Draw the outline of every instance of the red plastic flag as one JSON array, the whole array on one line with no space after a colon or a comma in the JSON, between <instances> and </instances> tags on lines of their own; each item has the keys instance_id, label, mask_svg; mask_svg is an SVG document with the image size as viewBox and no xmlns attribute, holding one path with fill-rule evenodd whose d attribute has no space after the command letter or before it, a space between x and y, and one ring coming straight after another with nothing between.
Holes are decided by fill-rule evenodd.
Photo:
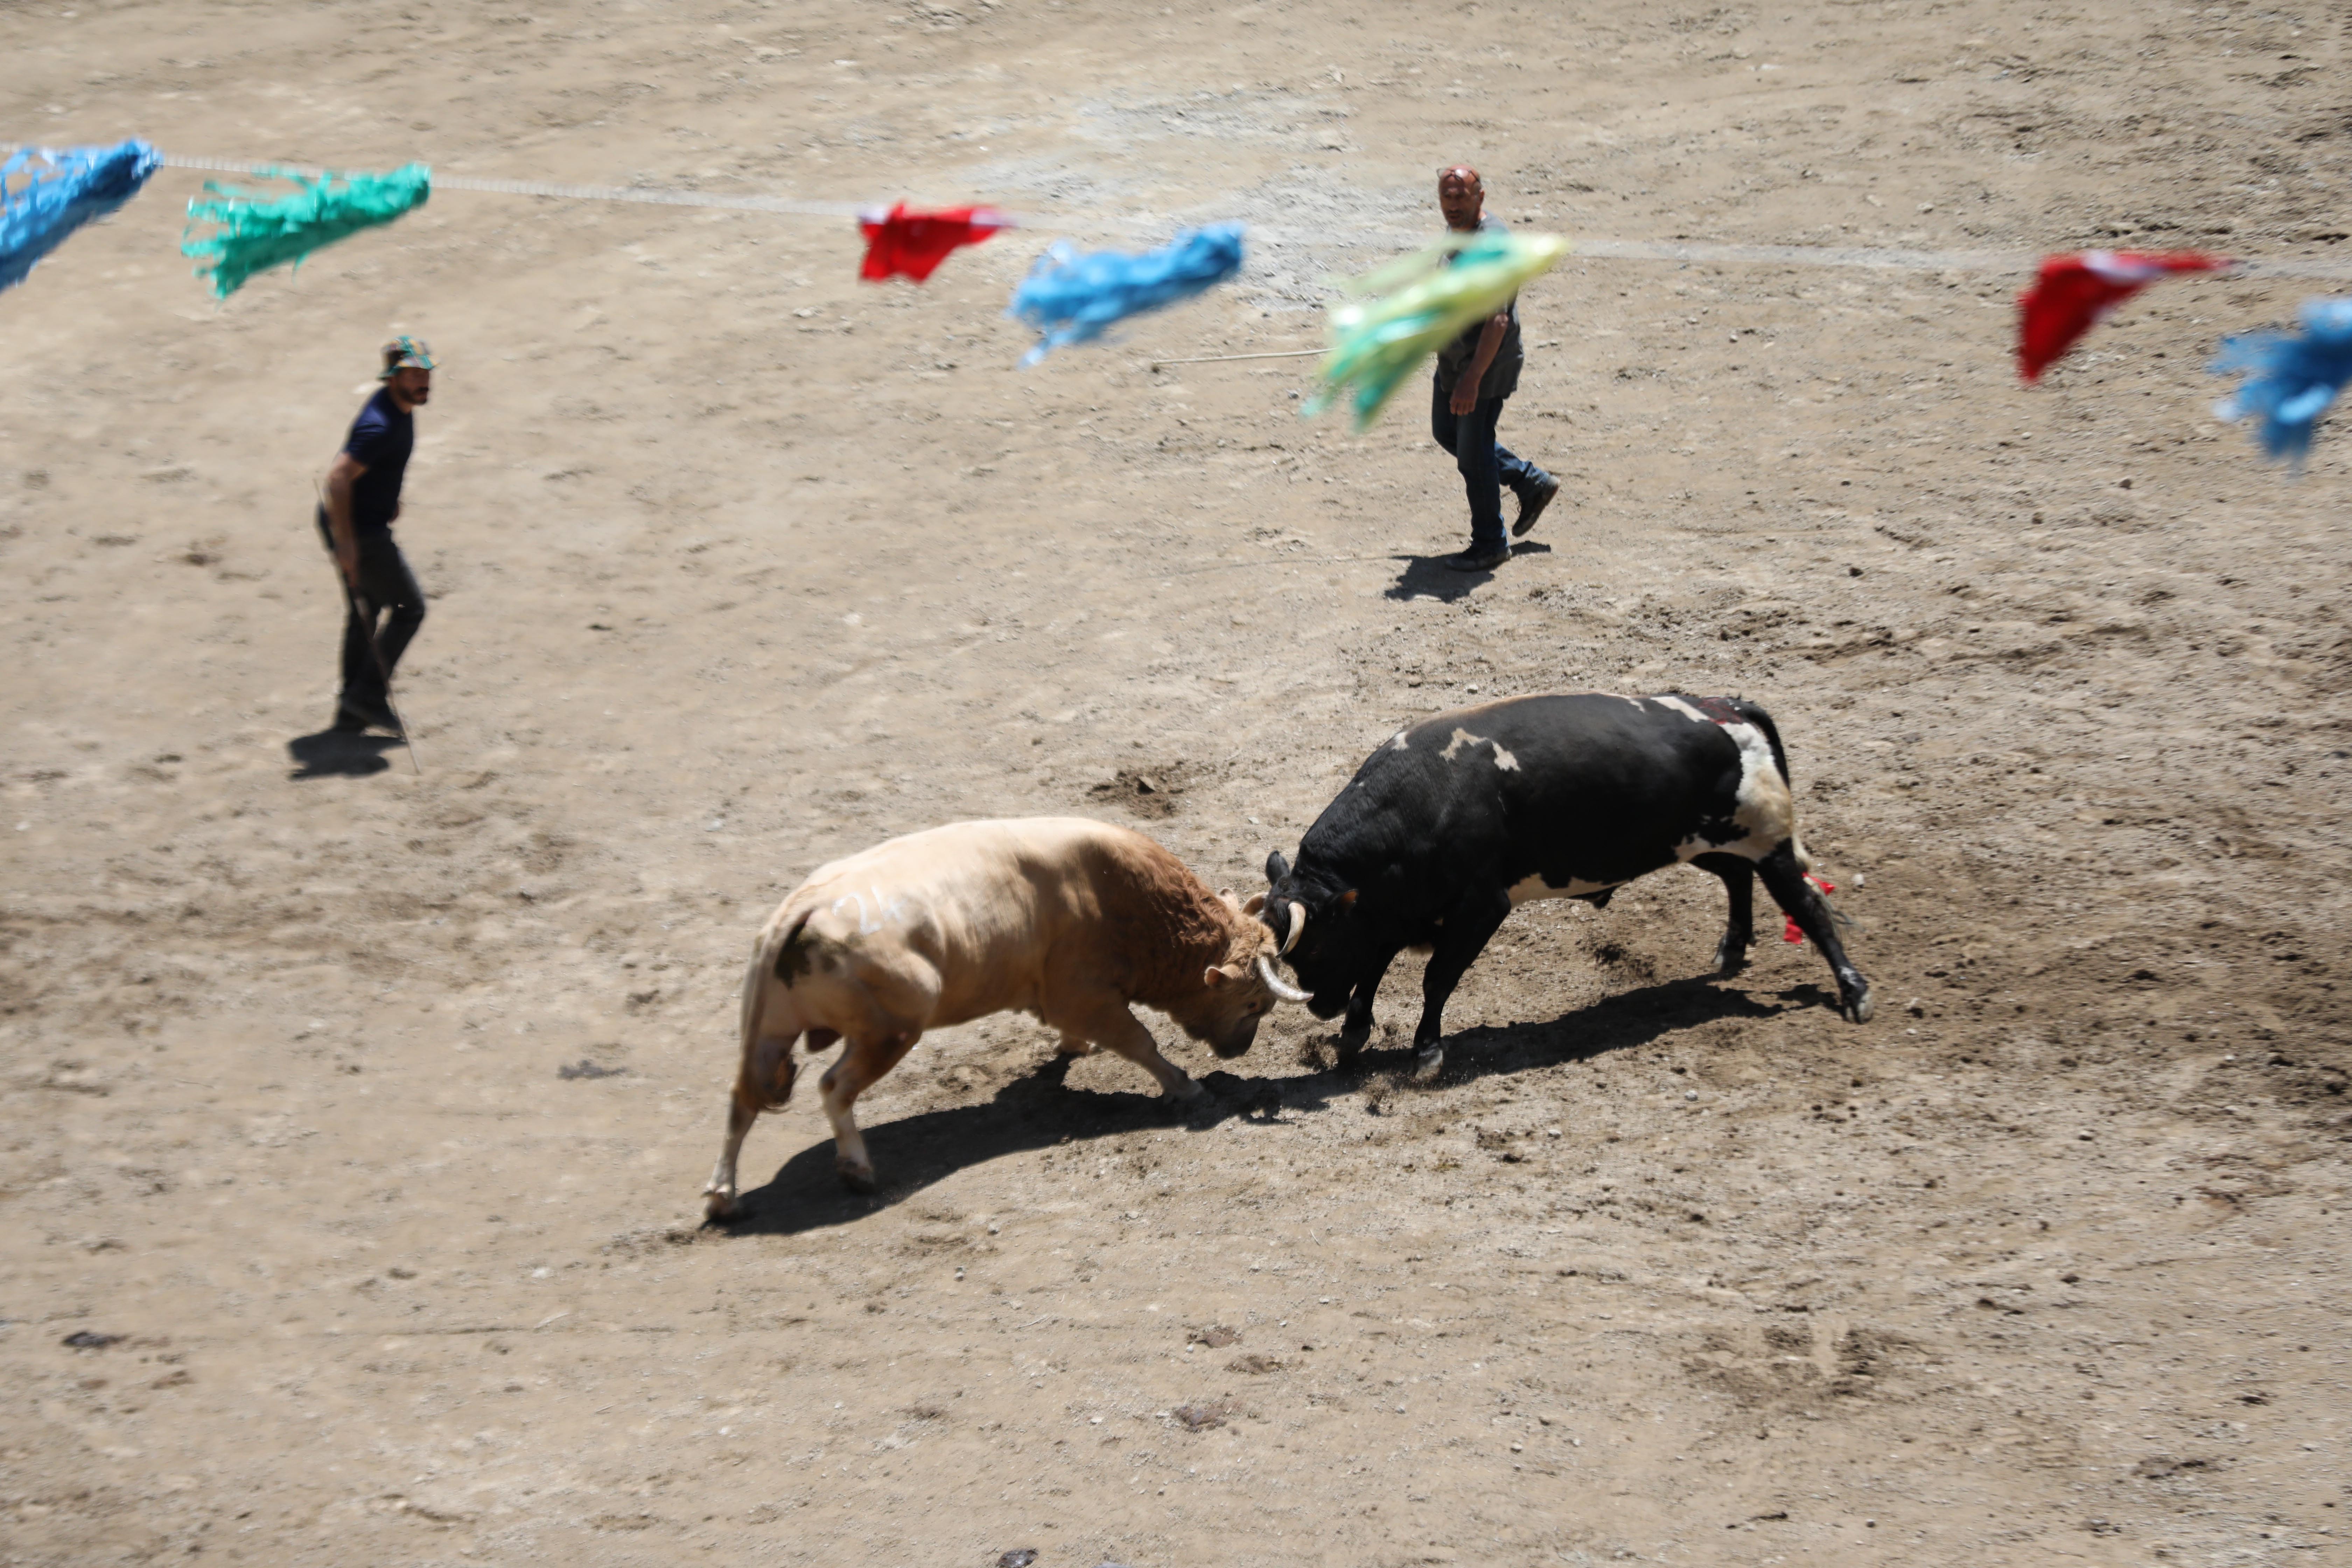
<instances>
[{"instance_id":1,"label":"red plastic flag","mask_svg":"<svg viewBox=\"0 0 2352 1568\"><path fill-rule=\"evenodd\" d=\"M2019 368L2021 379L2032 384L2097 321L2147 284L2170 274L2220 270L2232 265L2230 258L2194 251L2148 253L2090 251L2048 257L2042 261L2036 284L2020 294Z\"/></svg>"},{"instance_id":2,"label":"red plastic flag","mask_svg":"<svg viewBox=\"0 0 2352 1568\"><path fill-rule=\"evenodd\" d=\"M1801 944L1806 939L1794 915L1787 915L1784 920L1783 942L1793 944ZM1804 879L1824 894L1835 891L1835 885L1806 872Z\"/></svg>"},{"instance_id":3,"label":"red plastic flag","mask_svg":"<svg viewBox=\"0 0 2352 1568\"><path fill-rule=\"evenodd\" d=\"M1000 228L1013 226L1010 219L990 209L971 207L912 213L901 202L886 214L877 211L860 216L860 225L868 243L860 275L865 280L880 281L901 274L918 282L925 281L950 252L961 247L982 242Z\"/></svg>"}]
</instances>

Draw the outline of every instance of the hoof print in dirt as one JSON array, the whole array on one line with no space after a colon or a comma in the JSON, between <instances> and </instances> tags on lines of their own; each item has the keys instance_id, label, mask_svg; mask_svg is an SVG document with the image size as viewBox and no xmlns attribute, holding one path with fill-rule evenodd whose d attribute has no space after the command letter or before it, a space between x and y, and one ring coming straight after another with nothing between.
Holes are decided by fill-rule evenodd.
<instances>
[{"instance_id":1,"label":"hoof print in dirt","mask_svg":"<svg viewBox=\"0 0 2352 1568\"><path fill-rule=\"evenodd\" d=\"M1213 1324L1202 1328L1194 1328L1188 1332L1187 1342L1211 1349L1225 1348L1239 1342L1242 1336L1238 1331L1223 1325Z\"/></svg>"},{"instance_id":2,"label":"hoof print in dirt","mask_svg":"<svg viewBox=\"0 0 2352 1568\"><path fill-rule=\"evenodd\" d=\"M1028 1568L1037 1560L1038 1552L1034 1548L1020 1548L1003 1552L997 1560L997 1568Z\"/></svg>"},{"instance_id":3,"label":"hoof print in dirt","mask_svg":"<svg viewBox=\"0 0 2352 1568\"><path fill-rule=\"evenodd\" d=\"M1093 785L1087 793L1091 803L1122 805L1135 816L1150 820L1163 820L1176 814L1180 800L1189 786L1193 770L1186 763L1180 762L1159 767L1122 768L1111 779Z\"/></svg>"},{"instance_id":4,"label":"hoof print in dirt","mask_svg":"<svg viewBox=\"0 0 2352 1568\"><path fill-rule=\"evenodd\" d=\"M564 1079L593 1079L618 1076L625 1076L628 1070L625 1068L602 1066L583 1058L575 1064L559 1066L557 1070L559 1078Z\"/></svg>"},{"instance_id":5,"label":"hoof print in dirt","mask_svg":"<svg viewBox=\"0 0 2352 1568\"><path fill-rule=\"evenodd\" d=\"M101 1350L121 1342L125 1335L86 1331L79 1331L64 1337L61 1342L67 1347L80 1350Z\"/></svg>"},{"instance_id":6,"label":"hoof print in dirt","mask_svg":"<svg viewBox=\"0 0 2352 1568\"><path fill-rule=\"evenodd\" d=\"M1179 1405L1170 1411L1171 1417L1188 1430L1196 1432L1223 1426L1234 1413L1233 1406L1223 1400Z\"/></svg>"}]
</instances>

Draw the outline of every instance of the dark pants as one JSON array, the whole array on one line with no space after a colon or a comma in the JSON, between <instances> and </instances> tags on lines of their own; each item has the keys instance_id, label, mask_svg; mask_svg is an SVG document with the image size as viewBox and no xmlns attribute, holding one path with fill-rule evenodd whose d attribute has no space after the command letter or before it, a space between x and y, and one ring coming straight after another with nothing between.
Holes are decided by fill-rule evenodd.
<instances>
[{"instance_id":1,"label":"dark pants","mask_svg":"<svg viewBox=\"0 0 2352 1568\"><path fill-rule=\"evenodd\" d=\"M1472 519L1472 551L1482 554L1508 545L1501 512L1500 489L1506 484L1523 498L1527 487L1537 480L1539 470L1496 443L1496 426L1507 397L1481 400L1469 415L1456 416L1450 411L1453 384L1441 377L1433 379L1432 424L1434 441L1454 458L1465 483Z\"/></svg>"},{"instance_id":2,"label":"dark pants","mask_svg":"<svg viewBox=\"0 0 2352 1568\"><path fill-rule=\"evenodd\" d=\"M359 588L356 595L346 594L346 620L341 650L341 700L364 704L381 704L387 696L386 680L425 616L425 600L388 528L357 531ZM332 557L334 545L324 508L317 510L317 524Z\"/></svg>"}]
</instances>

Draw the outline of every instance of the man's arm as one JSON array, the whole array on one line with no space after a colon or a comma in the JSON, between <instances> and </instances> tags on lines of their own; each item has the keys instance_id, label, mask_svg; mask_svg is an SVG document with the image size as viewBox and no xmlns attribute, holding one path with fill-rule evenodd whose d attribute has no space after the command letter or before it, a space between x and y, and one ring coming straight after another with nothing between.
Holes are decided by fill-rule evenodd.
<instances>
[{"instance_id":1,"label":"man's arm","mask_svg":"<svg viewBox=\"0 0 2352 1568\"><path fill-rule=\"evenodd\" d=\"M352 515L352 491L355 481L368 470L347 452L339 453L329 471L325 481L325 508L338 564L347 583L355 593L359 585L359 567L355 529Z\"/></svg>"},{"instance_id":2,"label":"man's arm","mask_svg":"<svg viewBox=\"0 0 2352 1568\"><path fill-rule=\"evenodd\" d=\"M1457 416L1467 416L1475 410L1485 376L1496 358L1509 323L1508 310L1489 319L1485 324L1471 363L1459 379L1449 405L1451 412Z\"/></svg>"}]
</instances>

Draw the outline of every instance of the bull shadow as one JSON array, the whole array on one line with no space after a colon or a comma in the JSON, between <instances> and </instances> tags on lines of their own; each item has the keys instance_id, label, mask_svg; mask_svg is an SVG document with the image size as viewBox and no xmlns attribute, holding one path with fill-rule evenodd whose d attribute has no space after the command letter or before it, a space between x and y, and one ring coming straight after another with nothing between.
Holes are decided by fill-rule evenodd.
<instances>
[{"instance_id":1,"label":"bull shadow","mask_svg":"<svg viewBox=\"0 0 2352 1568\"><path fill-rule=\"evenodd\" d=\"M1648 1045L1666 1036L1728 1018L1753 1022L1817 1006L1837 1015L1835 994L1808 981L1763 996L1708 974L1664 982L1618 994L1548 1021L1472 1027L1445 1035L1445 1068L1427 1093L1482 1079L1585 1061ZM1375 1073L1390 1070L1408 1079L1414 1062L1409 1026L1396 1032L1397 1046L1367 1047L1356 1059L1355 1071Z\"/></svg>"},{"instance_id":2,"label":"bull shadow","mask_svg":"<svg viewBox=\"0 0 2352 1568\"><path fill-rule=\"evenodd\" d=\"M1385 598L1401 601L1426 598L1447 603L1458 602L1496 577L1499 569L1461 573L1445 564L1446 556L1391 555L1391 559L1405 563L1393 584L1382 593ZM1514 542L1510 553L1514 562L1521 557L1551 552L1551 545L1532 540Z\"/></svg>"},{"instance_id":3,"label":"bull shadow","mask_svg":"<svg viewBox=\"0 0 2352 1568\"><path fill-rule=\"evenodd\" d=\"M1219 1069L1198 1079L1210 1097L1196 1108L1171 1108L1155 1093L1074 1090L1065 1084L1071 1058L1053 1057L1026 1077L1008 1082L986 1103L947 1108L863 1128L883 1189L871 1195L849 1194L839 1184L829 1135L793 1155L763 1184L741 1193L737 1215L707 1227L728 1235L797 1235L856 1223L907 1201L956 1173L1013 1153L1171 1127L1202 1132L1235 1119L1277 1123L1284 1113L1323 1114L1382 1072L1411 1073L1410 1025L1397 1034L1407 1045L1367 1047L1351 1063L1285 1077L1249 1079ZM1624 992L1548 1021L1462 1030L1446 1036L1447 1068L1427 1094L1475 1079L1591 1059L1718 1020L1769 1018L1803 1006L1835 1007L1834 996L1812 984L1795 984L1766 1000L1707 976L1665 982ZM1326 1031L1308 1038L1327 1047L1334 1037ZM1259 1048L1285 1049L1286 1042L1266 1041Z\"/></svg>"},{"instance_id":4,"label":"bull shadow","mask_svg":"<svg viewBox=\"0 0 2352 1568\"><path fill-rule=\"evenodd\" d=\"M1069 1089L1064 1082L1073 1059L1055 1056L1025 1077L1005 1083L987 1103L939 1110L862 1128L882 1189L870 1196L846 1193L835 1173L835 1145L829 1135L790 1158L765 1184L740 1194L738 1215L709 1226L730 1234L793 1235L856 1222L906 1200L958 1172L1006 1155L1144 1131L1175 1128L1202 1131L1235 1119L1273 1121L1284 1109L1322 1110L1332 1096L1353 1087L1336 1072L1278 1079L1251 1079L1220 1069L1198 1079L1208 1098L1191 1107L1170 1106L1158 1093Z\"/></svg>"}]
</instances>

